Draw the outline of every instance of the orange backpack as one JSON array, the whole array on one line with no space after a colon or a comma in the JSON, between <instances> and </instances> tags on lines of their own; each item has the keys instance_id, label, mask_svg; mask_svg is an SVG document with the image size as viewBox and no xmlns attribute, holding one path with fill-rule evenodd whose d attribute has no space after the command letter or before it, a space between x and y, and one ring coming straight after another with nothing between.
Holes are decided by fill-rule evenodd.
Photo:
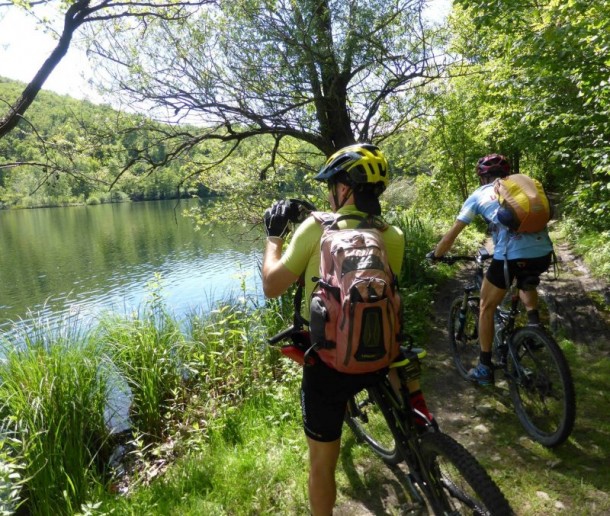
<instances>
[{"instance_id":1,"label":"orange backpack","mask_svg":"<svg viewBox=\"0 0 610 516\"><path fill-rule=\"evenodd\" d=\"M542 231L546 226L551 216L550 204L541 182L522 174L514 174L506 177L497 179L494 183L494 190L500 203L500 207L498 211L498 220L513 231L524 233L530 233Z\"/></svg>"},{"instance_id":2,"label":"orange backpack","mask_svg":"<svg viewBox=\"0 0 610 516\"><path fill-rule=\"evenodd\" d=\"M318 283L311 300L310 325L311 340L321 360L329 366L339 371L349 373L364 373L379 370L389 365L399 353L400 313L401 308L396 279L390 268L382 235L387 226L378 228L367 219L354 215L336 216L328 213L314 212L313 216L322 226L320 278L312 278ZM357 218L362 222L354 229L339 229L338 222L350 218Z\"/></svg>"}]
</instances>

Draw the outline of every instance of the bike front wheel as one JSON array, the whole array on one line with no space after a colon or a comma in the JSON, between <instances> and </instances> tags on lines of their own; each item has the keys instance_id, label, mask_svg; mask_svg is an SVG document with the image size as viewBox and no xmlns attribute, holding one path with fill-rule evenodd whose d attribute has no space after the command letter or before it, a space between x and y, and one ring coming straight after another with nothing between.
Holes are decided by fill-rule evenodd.
<instances>
[{"instance_id":1,"label":"bike front wheel","mask_svg":"<svg viewBox=\"0 0 610 516\"><path fill-rule=\"evenodd\" d=\"M517 330L512 337L510 343L510 356L507 366L510 392L517 416L526 431L533 439L547 447L554 447L564 442L573 430L576 410L575 392L571 373L565 356L555 340L542 329L525 327Z\"/></svg>"},{"instance_id":2,"label":"bike front wheel","mask_svg":"<svg viewBox=\"0 0 610 516\"><path fill-rule=\"evenodd\" d=\"M434 514L495 515L501 516L514 514L511 507L503 494L485 470L471 454L460 444L448 435L438 432L431 432L421 436L420 441L419 455L421 459L419 487Z\"/></svg>"},{"instance_id":3,"label":"bike front wheel","mask_svg":"<svg viewBox=\"0 0 610 516\"><path fill-rule=\"evenodd\" d=\"M449 328L450 346L454 362L457 369L461 376L467 379L468 372L477 365L480 353L480 349L478 333L478 324L480 300L478 296L468 296L466 310L464 311L463 307L464 297L455 298L451 306L449 318Z\"/></svg>"},{"instance_id":4,"label":"bike front wheel","mask_svg":"<svg viewBox=\"0 0 610 516\"><path fill-rule=\"evenodd\" d=\"M378 400L379 394L375 387L361 391L349 400L345 419L347 424L359 440L365 442L386 464L395 465L402 461L402 457L396 445L395 439L381 410Z\"/></svg>"}]
</instances>

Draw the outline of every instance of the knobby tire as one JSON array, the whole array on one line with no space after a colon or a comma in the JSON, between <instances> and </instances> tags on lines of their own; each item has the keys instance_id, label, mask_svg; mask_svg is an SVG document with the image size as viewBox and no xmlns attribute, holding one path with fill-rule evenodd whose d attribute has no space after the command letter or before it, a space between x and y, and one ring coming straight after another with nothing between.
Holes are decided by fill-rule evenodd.
<instances>
[{"instance_id":1,"label":"knobby tire","mask_svg":"<svg viewBox=\"0 0 610 516\"><path fill-rule=\"evenodd\" d=\"M565 442L573 430L576 408L574 385L568 363L561 349L553 338L542 329L525 327L517 330L512 337L510 344L511 357L508 361L508 373L510 394L519 420L527 432L533 439L547 447L554 447Z\"/></svg>"},{"instance_id":2,"label":"knobby tire","mask_svg":"<svg viewBox=\"0 0 610 516\"><path fill-rule=\"evenodd\" d=\"M346 422L359 440L365 443L385 462L390 465L395 465L401 462L408 456L407 465L417 479L417 488L426 501L431 514L473 514L508 515L513 513L505 497L484 469L466 449L449 436L440 432L428 432L418 437L415 443L405 435L404 446L410 441L418 450L414 453L401 454L389 426L396 427L393 421L389 423L384 416L381 406L385 407L379 388L374 387L363 391L349 401ZM393 417L387 409L388 417Z\"/></svg>"},{"instance_id":3,"label":"knobby tire","mask_svg":"<svg viewBox=\"0 0 610 516\"><path fill-rule=\"evenodd\" d=\"M503 494L485 470L469 452L460 444L448 435L438 432L431 432L421 436L420 445L420 455L422 459L424 472L424 479L430 482L422 490L435 514L474 514L503 516L513 514L511 507ZM441 486L443 496L439 497L432 493L439 492L431 485Z\"/></svg>"}]
</instances>

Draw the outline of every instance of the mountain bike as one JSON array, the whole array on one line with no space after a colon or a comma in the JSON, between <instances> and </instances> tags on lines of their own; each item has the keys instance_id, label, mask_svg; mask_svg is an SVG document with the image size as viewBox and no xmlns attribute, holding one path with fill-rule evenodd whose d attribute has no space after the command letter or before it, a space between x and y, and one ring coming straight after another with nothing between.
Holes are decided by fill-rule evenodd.
<instances>
[{"instance_id":1,"label":"mountain bike","mask_svg":"<svg viewBox=\"0 0 610 516\"><path fill-rule=\"evenodd\" d=\"M400 386L396 391L392 386L389 368L380 373L378 383L362 391L349 400L345 418L346 423L360 441L365 442L386 464L394 466L404 462L408 468L407 489L420 512L441 515L475 514L504 515L514 514L503 494L485 470L464 447L448 435L441 432L436 423L412 406L406 384L420 375L420 360L426 355L424 350L409 347L401 348L401 357L390 366L397 369ZM294 359L295 347L304 350L304 333L290 328L269 339L269 344L276 344L283 340L291 340L284 353ZM307 366L308 361L315 358L306 354L303 360L296 360Z\"/></svg>"},{"instance_id":2,"label":"mountain bike","mask_svg":"<svg viewBox=\"0 0 610 516\"><path fill-rule=\"evenodd\" d=\"M576 406L574 385L568 363L561 349L553 337L541 326L520 326L517 322L521 304L516 286L511 286L505 302L498 307L494 315L495 334L493 344L494 370L502 370L507 381L511 398L517 417L528 434L536 441L547 447L554 447L564 442L572 432L575 420ZM475 256L446 256L436 260L450 264L463 261L475 263L473 282L465 285L463 293L452 302L449 315L449 333L451 350L456 367L461 376L467 379L468 371L477 365L480 351L478 332L480 299L479 294L483 279L485 261L493 257L485 249L480 249ZM539 278L532 278L532 284L537 285Z\"/></svg>"}]
</instances>

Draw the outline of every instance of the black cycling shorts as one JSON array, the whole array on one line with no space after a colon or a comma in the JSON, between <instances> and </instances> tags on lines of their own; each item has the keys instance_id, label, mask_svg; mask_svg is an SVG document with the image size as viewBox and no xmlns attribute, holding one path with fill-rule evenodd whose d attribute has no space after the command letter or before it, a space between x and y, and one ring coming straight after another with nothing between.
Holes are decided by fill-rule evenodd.
<instances>
[{"instance_id":1,"label":"black cycling shorts","mask_svg":"<svg viewBox=\"0 0 610 516\"><path fill-rule=\"evenodd\" d=\"M493 259L485 275L488 281L498 288L503 289L507 289L516 277L517 283L517 287L522 290L533 290L537 285L537 281L532 282L532 278L537 278L549 268L552 260L552 253L541 257L510 260L506 261L508 269L508 286L506 285L505 268L505 261L501 260Z\"/></svg>"},{"instance_id":2,"label":"black cycling shorts","mask_svg":"<svg viewBox=\"0 0 610 516\"><path fill-rule=\"evenodd\" d=\"M301 405L304 429L306 435L315 441L326 442L334 441L340 438L348 400L359 391L380 381L386 371L385 369L379 372L359 374L348 374L340 372L325 365L321 360L317 359L314 365L304 367L301 388Z\"/></svg>"}]
</instances>

